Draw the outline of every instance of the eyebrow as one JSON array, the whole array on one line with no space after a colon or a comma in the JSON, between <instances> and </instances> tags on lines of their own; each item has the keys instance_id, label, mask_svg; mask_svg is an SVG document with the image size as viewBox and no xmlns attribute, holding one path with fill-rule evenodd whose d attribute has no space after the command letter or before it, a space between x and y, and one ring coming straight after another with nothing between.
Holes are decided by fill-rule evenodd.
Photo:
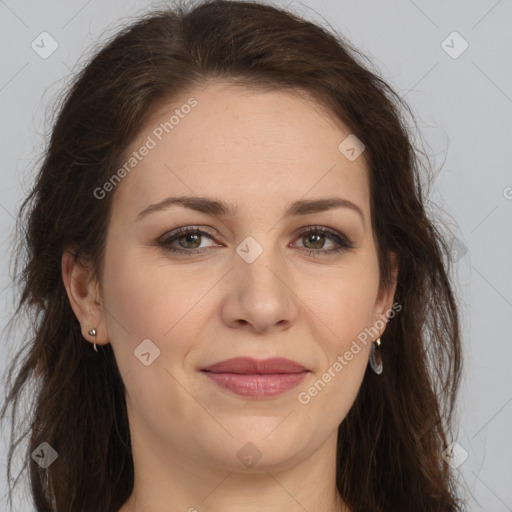
<instances>
[{"instance_id":1,"label":"eyebrow","mask_svg":"<svg viewBox=\"0 0 512 512\"><path fill-rule=\"evenodd\" d=\"M179 197L169 197L159 202L149 206L137 215L136 222L154 212L167 209L173 205L180 205L186 208L211 215L220 216L234 216L237 210L236 206L207 197L189 196L183 196ZM337 208L347 208L357 213L361 218L364 226L365 224L365 219L363 211L358 205L346 199L334 197L309 200L299 200L291 204L286 211L283 218L321 212Z\"/></svg>"}]
</instances>

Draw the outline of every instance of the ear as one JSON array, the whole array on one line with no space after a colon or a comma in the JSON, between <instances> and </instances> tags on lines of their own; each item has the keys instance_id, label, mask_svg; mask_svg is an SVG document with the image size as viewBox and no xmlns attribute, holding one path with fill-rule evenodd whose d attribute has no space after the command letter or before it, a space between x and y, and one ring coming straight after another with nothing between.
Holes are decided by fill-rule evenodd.
<instances>
[{"instance_id":1,"label":"ear","mask_svg":"<svg viewBox=\"0 0 512 512\"><path fill-rule=\"evenodd\" d=\"M379 331L378 339L384 332L386 327L388 318L390 314L394 309L393 307L398 275L398 259L395 253L391 253L390 257L391 261L391 281L386 285L380 287L375 305L375 319L376 323L380 319L384 320L385 324ZM395 309L399 311L403 308L399 304L399 308Z\"/></svg>"},{"instance_id":2,"label":"ear","mask_svg":"<svg viewBox=\"0 0 512 512\"><path fill-rule=\"evenodd\" d=\"M99 345L105 344L109 341L107 329L104 323L103 307L99 290L99 284L92 278L93 274L91 266L77 260L75 254L65 249L62 256L61 266L62 270L62 277L66 290L70 304L81 326L82 336L91 343L95 343ZM92 336L89 332L93 327L96 331L96 335Z\"/></svg>"}]
</instances>

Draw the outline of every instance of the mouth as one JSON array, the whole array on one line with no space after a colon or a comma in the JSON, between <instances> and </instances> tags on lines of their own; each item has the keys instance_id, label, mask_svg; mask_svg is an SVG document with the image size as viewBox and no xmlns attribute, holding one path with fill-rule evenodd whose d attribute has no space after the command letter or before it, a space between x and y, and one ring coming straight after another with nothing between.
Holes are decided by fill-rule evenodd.
<instances>
[{"instance_id":1,"label":"mouth","mask_svg":"<svg viewBox=\"0 0 512 512\"><path fill-rule=\"evenodd\" d=\"M202 369L203 374L221 388L241 396L256 398L266 398L281 394L297 386L310 372L307 368L294 361L283 358L275 358L264 360L258 360L247 357L238 357L219 362Z\"/></svg>"}]
</instances>

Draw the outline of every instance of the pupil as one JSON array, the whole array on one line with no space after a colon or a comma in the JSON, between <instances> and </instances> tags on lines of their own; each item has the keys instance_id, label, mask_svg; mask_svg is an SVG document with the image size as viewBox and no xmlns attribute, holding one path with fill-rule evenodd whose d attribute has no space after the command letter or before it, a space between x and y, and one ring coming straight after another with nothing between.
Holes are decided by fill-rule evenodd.
<instances>
[{"instance_id":1,"label":"pupil","mask_svg":"<svg viewBox=\"0 0 512 512\"><path fill-rule=\"evenodd\" d=\"M307 242L306 245L311 244L315 248L322 248L323 244L323 239L324 235L313 234L311 235L307 235L306 238ZM199 241L200 235L196 234L188 234L183 237L179 239L181 246L183 240L186 246L188 243L192 244L192 248L196 248L200 245Z\"/></svg>"},{"instance_id":2,"label":"pupil","mask_svg":"<svg viewBox=\"0 0 512 512\"><path fill-rule=\"evenodd\" d=\"M181 241L185 240L185 245L190 242L190 243L194 244L194 242L198 242L199 240L200 235L196 234L188 234L181 238L180 239L180 243L182 246ZM197 248L200 244L195 243L197 244L192 247L193 248ZM192 248L190 247L186 246L188 247L186 248ZM195 240L191 240L191 238L193 239Z\"/></svg>"},{"instance_id":3,"label":"pupil","mask_svg":"<svg viewBox=\"0 0 512 512\"><path fill-rule=\"evenodd\" d=\"M323 244L323 239L324 235L314 234L312 235L307 235L306 239L308 240L308 244L312 239L312 243L314 247L315 248L322 248Z\"/></svg>"}]
</instances>

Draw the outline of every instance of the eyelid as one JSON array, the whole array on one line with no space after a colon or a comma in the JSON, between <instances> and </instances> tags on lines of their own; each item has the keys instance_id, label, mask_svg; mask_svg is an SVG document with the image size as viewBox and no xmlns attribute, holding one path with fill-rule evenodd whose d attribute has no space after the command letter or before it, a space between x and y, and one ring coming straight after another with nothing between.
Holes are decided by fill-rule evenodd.
<instances>
[{"instance_id":1,"label":"eyelid","mask_svg":"<svg viewBox=\"0 0 512 512\"><path fill-rule=\"evenodd\" d=\"M341 232L336 229L321 225L311 225L299 229L296 233L296 237L304 236L304 234L308 234L310 232L320 232L324 234L329 234L333 236L347 241L348 242L350 241L348 237Z\"/></svg>"},{"instance_id":2,"label":"eyelid","mask_svg":"<svg viewBox=\"0 0 512 512\"><path fill-rule=\"evenodd\" d=\"M189 225L185 226L179 227L165 233L158 238L157 242L163 244L174 239L178 238L180 234L186 235L190 233L195 234L199 234L202 236L207 236L208 238L215 239L217 235L209 231L208 228L201 227L197 225Z\"/></svg>"}]
</instances>

